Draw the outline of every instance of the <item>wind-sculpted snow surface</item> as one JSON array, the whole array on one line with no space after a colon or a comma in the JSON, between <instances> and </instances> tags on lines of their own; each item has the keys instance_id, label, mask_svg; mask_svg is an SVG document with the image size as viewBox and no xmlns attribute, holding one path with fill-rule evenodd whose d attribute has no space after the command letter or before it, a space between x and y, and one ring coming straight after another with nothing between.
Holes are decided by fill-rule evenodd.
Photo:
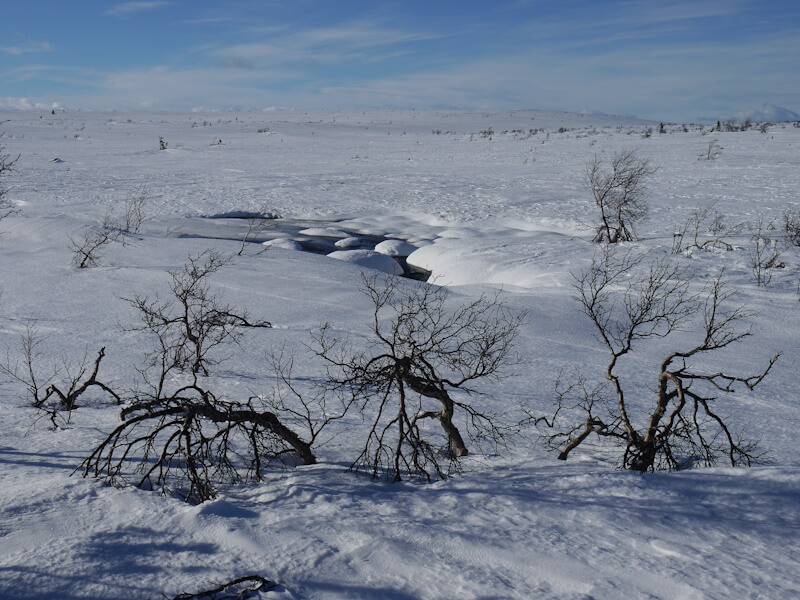
<instances>
[{"instance_id":1,"label":"wind-sculpted snow surface","mask_svg":"<svg viewBox=\"0 0 800 600\"><path fill-rule=\"evenodd\" d=\"M0 375L0 598L150 598L199 591L253 573L279 583L262 598L787 598L800 596L800 470L796 373L800 348L799 260L797 250L785 246L768 286L757 287L750 262L752 229L762 215L765 233L781 243L781 214L800 209L799 129L790 124L730 133L667 125L663 135L651 124L622 118L527 111L472 113L372 112L164 114L2 113L5 151L22 155L4 184L17 212L0 221L0 360L8 369ZM33 327L41 341L33 358L42 380L64 381L105 346L101 381L119 392L134 388L151 339L132 328L139 317L124 298L165 296L173 270L210 247L233 259L209 281L212 291L273 325L221 350L219 363L202 381L220 397L270 396L275 382L265 354L271 350L293 356L292 381L305 393L325 379L325 369L306 348L322 322L356 349L366 344L374 306L358 289L362 266L320 254L326 248L393 261L412 249L407 264L429 271L435 284L451 286L451 301L461 305L501 289L508 311L527 315L514 347L522 360L505 379L478 387L493 410L512 421L552 413L556 379L579 370L590 383L602 385L608 356L576 299L573 276L592 264L597 214L584 172L596 154L605 161L622 149L632 149L658 167L648 185L649 215L636 228L641 239L622 248L673 262L690 274L694 293L721 273L735 295L730 306L747 305L752 336L702 368L749 373L782 351L768 377L754 390L720 395L714 407L767 452L767 463L751 468L712 467L638 475L619 470L615 450L588 439L563 463L540 442L534 426L525 423L508 456L473 451L461 461L465 473L429 485L410 481L392 484L346 471L363 442L363 418L355 411L326 429L314 451L319 464L266 471L265 481L220 487L216 499L192 507L178 498L69 474L119 422L119 406L99 389L85 391L67 423L52 431L8 370L23 374L19 340ZM93 268L73 269L68 238L125 213L126 198L147 183L146 217L138 234L128 232L107 246ZM673 338L646 340L618 367L635 420L652 404L655 373ZM694 212L713 204L720 215L722 244L705 250L685 244L673 255L673 236ZM271 218L239 255L241 241L258 215ZM721 148L714 160L698 160L714 138ZM680 332L690 347L698 332Z\"/></svg>"}]
</instances>

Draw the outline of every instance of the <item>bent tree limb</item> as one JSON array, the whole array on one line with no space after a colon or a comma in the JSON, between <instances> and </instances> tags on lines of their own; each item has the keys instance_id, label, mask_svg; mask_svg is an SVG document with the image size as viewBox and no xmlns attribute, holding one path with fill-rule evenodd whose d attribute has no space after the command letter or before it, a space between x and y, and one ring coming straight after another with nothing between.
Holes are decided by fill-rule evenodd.
<instances>
[{"instance_id":1,"label":"bent tree limb","mask_svg":"<svg viewBox=\"0 0 800 600\"><path fill-rule=\"evenodd\" d=\"M103 477L111 483L128 478L132 469L136 474L136 486L175 494L190 502L202 502L215 496L218 485L252 479L260 480L266 468L273 463L300 462L311 465L317 461L310 447L315 438L305 440L286 424L283 417L296 418L297 414L281 403L272 403L258 396L229 400L217 397L212 391L209 367L220 362L210 352L226 343L239 347L243 329L272 327L268 322L250 320L244 312L233 308L212 292L206 278L227 263L227 259L211 250L194 257L181 269L170 271L172 300L137 298L128 301L140 312L141 324L132 330L149 333L156 343L154 349L147 353L145 366L136 367L146 391L133 390L120 414L122 423L106 436L76 470L87 476Z\"/></svg>"},{"instance_id":2,"label":"bent tree limb","mask_svg":"<svg viewBox=\"0 0 800 600\"><path fill-rule=\"evenodd\" d=\"M234 600L239 599L243 600L250 597L261 590L268 591L277 586L277 583L267 579L258 575L250 575L231 580L214 588L194 593L183 593L173 597L172 600L215 600L230 599Z\"/></svg>"},{"instance_id":3,"label":"bent tree limb","mask_svg":"<svg viewBox=\"0 0 800 600\"><path fill-rule=\"evenodd\" d=\"M423 396L441 401L442 406L441 410L420 413L414 418L414 422L421 418L434 418L438 420L447 438L451 450L456 457L467 456L469 452L458 429L453 423L455 405L447 391L443 386L437 385L432 381L418 377L409 372L405 372L402 377L404 383L412 390Z\"/></svg>"},{"instance_id":4,"label":"bent tree limb","mask_svg":"<svg viewBox=\"0 0 800 600\"><path fill-rule=\"evenodd\" d=\"M122 423L113 430L78 467L83 476L103 476L112 483L125 476L126 463L130 460L139 461L136 469L141 475L136 483L138 487L158 489L165 493L173 490L189 502L201 502L215 497L215 486L221 482L235 482L251 477L260 481L265 465L290 452L295 452L303 464L314 464L316 459L309 444L282 423L273 412L256 409L254 402L260 399L252 398L246 403L235 403L218 400L211 393L196 386L188 386L169 399L136 403L121 410Z\"/></svg>"}]
</instances>

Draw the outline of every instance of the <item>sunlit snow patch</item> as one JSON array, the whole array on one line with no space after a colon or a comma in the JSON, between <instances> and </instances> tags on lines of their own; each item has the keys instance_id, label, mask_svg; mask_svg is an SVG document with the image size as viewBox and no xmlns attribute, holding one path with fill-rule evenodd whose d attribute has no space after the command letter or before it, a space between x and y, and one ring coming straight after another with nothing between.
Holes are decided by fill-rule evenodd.
<instances>
[{"instance_id":1,"label":"sunlit snow patch","mask_svg":"<svg viewBox=\"0 0 800 600\"><path fill-rule=\"evenodd\" d=\"M347 238L351 235L336 228L328 227L314 227L300 230L299 234L311 237L343 238Z\"/></svg>"},{"instance_id":2,"label":"sunlit snow patch","mask_svg":"<svg viewBox=\"0 0 800 600\"><path fill-rule=\"evenodd\" d=\"M404 271L400 264L389 256L370 250L345 250L329 253L328 257L333 258L354 264L364 268L368 268L395 275L403 275Z\"/></svg>"},{"instance_id":3,"label":"sunlit snow patch","mask_svg":"<svg viewBox=\"0 0 800 600\"><path fill-rule=\"evenodd\" d=\"M297 242L293 240L284 238L278 238L262 242L262 245L267 247L274 248L278 248L290 250L296 250L298 251L303 249L301 245Z\"/></svg>"},{"instance_id":4,"label":"sunlit snow patch","mask_svg":"<svg viewBox=\"0 0 800 600\"><path fill-rule=\"evenodd\" d=\"M388 256L399 257L407 257L417 249L417 247L409 243L402 240L391 239L383 241L375 246L375 251Z\"/></svg>"},{"instance_id":5,"label":"sunlit snow patch","mask_svg":"<svg viewBox=\"0 0 800 600\"><path fill-rule=\"evenodd\" d=\"M341 239L335 242L335 247L343 250L350 249L358 249L364 246L364 242L361 238L355 237L346 237L348 238Z\"/></svg>"}]
</instances>

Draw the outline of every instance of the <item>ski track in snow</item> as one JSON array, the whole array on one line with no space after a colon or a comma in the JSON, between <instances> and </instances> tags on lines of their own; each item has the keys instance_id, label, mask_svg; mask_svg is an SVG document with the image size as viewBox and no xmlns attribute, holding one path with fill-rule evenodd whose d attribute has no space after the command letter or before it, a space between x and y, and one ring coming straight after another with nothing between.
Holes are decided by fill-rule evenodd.
<instances>
[{"instance_id":1,"label":"ski track in snow","mask_svg":"<svg viewBox=\"0 0 800 600\"><path fill-rule=\"evenodd\" d=\"M235 254L248 224L242 219L200 219L270 211L344 238L361 234L403 240L417 248L408 262L431 271L436 284L450 285L455 302L502 288L511 309L529 311L517 348L525 360L513 376L481 389L504 411L525 400L537 414L550 410L558 370L578 365L591 380L601 381L607 357L574 299L571 276L591 262L594 208L583 178L590 158L632 147L659 167L649 187L650 213L633 248L658 256L668 255L673 232L697 207L715 203L729 225L744 222L730 252L692 252L673 256L701 285L720 271L752 312L753 336L725 354L725 365L750 373L780 350L784 356L755 392L721 398L718 406L770 450L768 464L748 469L712 468L640 476L616 470L613 451L588 442L562 464L527 431L510 456L471 454L464 474L433 484L375 482L347 471L362 422L353 414L317 451L321 464L270 473L265 482L223 487L217 499L195 506L132 487L117 488L69 474L117 422L117 409L92 392L74 413L69 428L51 431L25 403L21 386L0 375L0 599L151 598L199 590L253 572L280 583L262 598L800 598L800 462L796 450L798 350L800 346L799 253L786 250L768 288L756 288L748 263L749 228L759 214L771 219L800 208L800 130L789 125L738 133L675 132L642 138L647 123L621 118L527 111L486 113L370 112L169 114L1 113L4 146L20 160L5 183L22 212L0 223L0 350L14 354L30 319L45 337L40 365L68 363L105 345L102 379L122 388L133 384L132 369L146 348L147 337L121 329L137 317L123 298L166 292L167 270L208 247ZM364 334L371 308L358 290L359 266L284 247L255 244L212 279L226 299L275 324L275 329L249 333L234 359L220 365L213 381L221 395L270 390L263 350L284 346L297 352L295 370L305 381L321 378L324 370L303 352L311 330L326 321L356 342ZM106 249L97 268L78 271L70 266L69 240L110 212L119 215L125 200L142 182L148 186L150 219L139 234ZM619 368L645 400L652 391L648 378L669 342L653 341ZM716 161L697 160L713 138L723 147ZM159 135L170 145L158 151Z\"/></svg>"}]
</instances>

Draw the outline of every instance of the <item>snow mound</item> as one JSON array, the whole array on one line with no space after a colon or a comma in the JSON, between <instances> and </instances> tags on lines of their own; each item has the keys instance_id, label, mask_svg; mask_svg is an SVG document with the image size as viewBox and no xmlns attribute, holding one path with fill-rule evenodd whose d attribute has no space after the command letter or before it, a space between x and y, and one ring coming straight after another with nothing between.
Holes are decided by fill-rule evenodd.
<instances>
[{"instance_id":1,"label":"snow mound","mask_svg":"<svg viewBox=\"0 0 800 600\"><path fill-rule=\"evenodd\" d=\"M296 241L284 238L279 238L277 239L269 240L262 243L262 245L267 247L274 248L278 248L290 250L302 250L302 246Z\"/></svg>"},{"instance_id":2,"label":"snow mound","mask_svg":"<svg viewBox=\"0 0 800 600\"><path fill-rule=\"evenodd\" d=\"M331 227L313 227L299 231L299 234L311 237L345 238L351 237L348 233Z\"/></svg>"},{"instance_id":3,"label":"snow mound","mask_svg":"<svg viewBox=\"0 0 800 600\"><path fill-rule=\"evenodd\" d=\"M354 237L346 237L348 238L341 239L335 242L335 247L343 249L348 249L357 248L361 246L363 242L360 238Z\"/></svg>"},{"instance_id":4,"label":"snow mound","mask_svg":"<svg viewBox=\"0 0 800 600\"><path fill-rule=\"evenodd\" d=\"M387 255L377 252L369 250L344 250L330 253L328 257L333 258L354 264L361 267L377 270L388 274L403 275L403 270L399 263Z\"/></svg>"},{"instance_id":5,"label":"snow mound","mask_svg":"<svg viewBox=\"0 0 800 600\"><path fill-rule=\"evenodd\" d=\"M386 240L375 245L375 251L388 256L407 257L412 253L417 250L417 247L409 243L402 240Z\"/></svg>"}]
</instances>

